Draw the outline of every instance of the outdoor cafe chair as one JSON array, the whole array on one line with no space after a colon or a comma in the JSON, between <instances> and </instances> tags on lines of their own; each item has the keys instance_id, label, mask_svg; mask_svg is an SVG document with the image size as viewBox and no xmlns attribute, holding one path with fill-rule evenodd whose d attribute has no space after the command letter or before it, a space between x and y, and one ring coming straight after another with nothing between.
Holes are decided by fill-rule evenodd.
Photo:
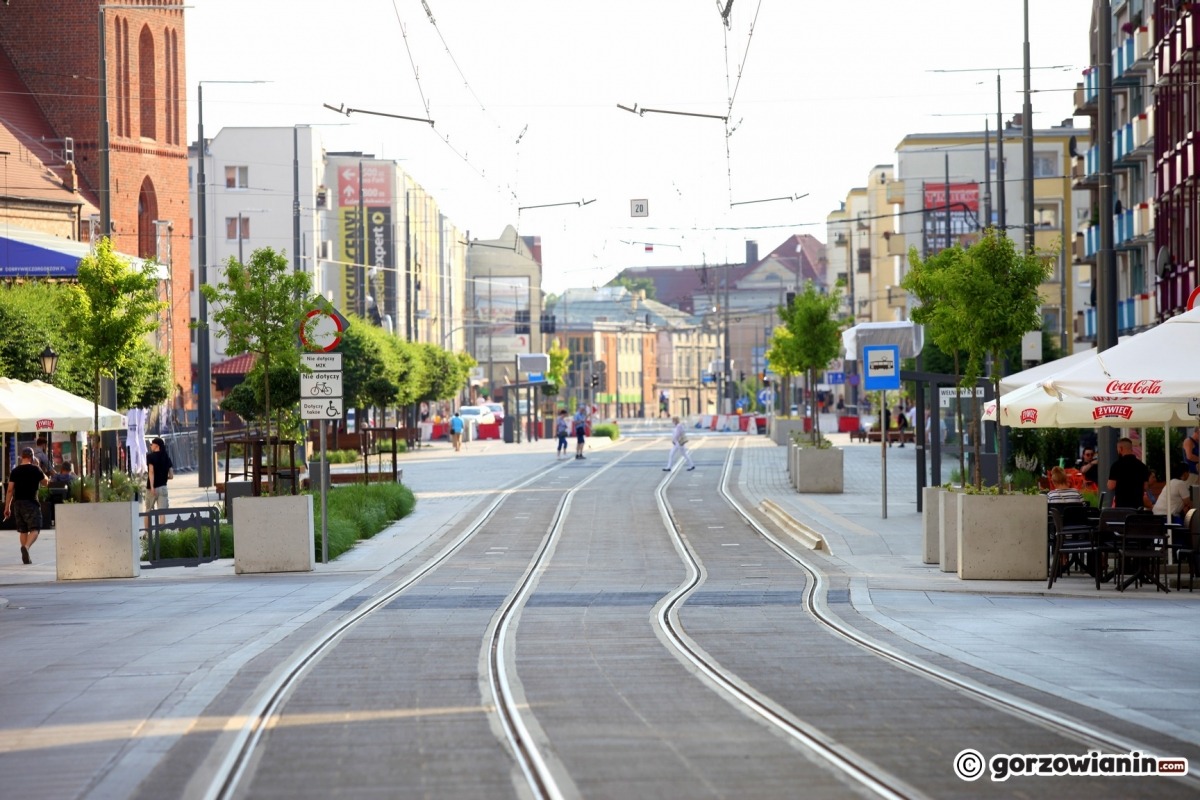
<instances>
[{"instance_id":1,"label":"outdoor cafe chair","mask_svg":"<svg viewBox=\"0 0 1200 800\"><path fill-rule=\"evenodd\" d=\"M1102 571L1099 556L1099 547L1096 530L1097 520L1090 506L1079 504L1051 504L1049 511L1054 527L1053 544L1048 569L1048 589L1052 587L1063 568L1061 556L1066 555L1077 563L1080 556L1091 555L1091 570L1095 577L1096 589L1100 589L1100 578Z\"/></svg>"},{"instance_id":2,"label":"outdoor cafe chair","mask_svg":"<svg viewBox=\"0 0 1200 800\"><path fill-rule=\"evenodd\" d=\"M1123 529L1119 536L1119 549L1117 567L1117 589L1122 592L1132 584L1154 583L1157 589L1169 593L1169 588L1159 578L1168 549L1168 534L1165 520L1150 515L1134 514L1125 519Z\"/></svg>"},{"instance_id":3,"label":"outdoor cafe chair","mask_svg":"<svg viewBox=\"0 0 1200 800\"><path fill-rule=\"evenodd\" d=\"M1193 591L1194 585L1194 577L1200 565L1200 513L1195 509L1191 509L1185 518L1186 526L1173 532L1173 536L1178 538L1178 544L1175 548L1175 555L1177 571L1176 588L1182 588L1181 581L1181 573L1183 561L1187 560L1189 567L1189 592Z\"/></svg>"}]
</instances>

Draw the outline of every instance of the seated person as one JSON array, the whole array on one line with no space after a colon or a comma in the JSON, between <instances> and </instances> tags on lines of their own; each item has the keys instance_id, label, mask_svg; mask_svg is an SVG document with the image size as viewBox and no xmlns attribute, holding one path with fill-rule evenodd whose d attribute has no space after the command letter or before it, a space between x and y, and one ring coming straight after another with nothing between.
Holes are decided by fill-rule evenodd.
<instances>
[{"instance_id":1,"label":"seated person","mask_svg":"<svg viewBox=\"0 0 1200 800\"><path fill-rule=\"evenodd\" d=\"M1047 494L1048 504L1079 504L1084 502L1083 497L1079 491L1070 487L1068 476L1062 467L1056 466L1051 469L1049 476L1052 489Z\"/></svg>"},{"instance_id":2,"label":"seated person","mask_svg":"<svg viewBox=\"0 0 1200 800\"><path fill-rule=\"evenodd\" d=\"M73 464L69 461L65 461L60 464L58 469L54 474L50 476L52 481L66 485L78 479L78 477L75 473Z\"/></svg>"},{"instance_id":3,"label":"seated person","mask_svg":"<svg viewBox=\"0 0 1200 800\"><path fill-rule=\"evenodd\" d=\"M1094 448L1084 447L1082 456L1077 462L1077 467L1085 482L1097 483L1099 461L1096 457Z\"/></svg>"},{"instance_id":4,"label":"seated person","mask_svg":"<svg viewBox=\"0 0 1200 800\"><path fill-rule=\"evenodd\" d=\"M1143 497L1143 507L1147 510L1152 510L1159 497L1162 493L1165 487L1165 483L1158 478L1156 470L1150 468L1149 475Z\"/></svg>"},{"instance_id":5,"label":"seated person","mask_svg":"<svg viewBox=\"0 0 1200 800\"><path fill-rule=\"evenodd\" d=\"M1188 472L1185 463L1172 464L1172 476L1167 486L1158 495L1153 507L1153 514L1167 516L1169 502L1171 513L1169 520L1180 524L1183 517L1191 507L1189 484L1187 480Z\"/></svg>"}]
</instances>

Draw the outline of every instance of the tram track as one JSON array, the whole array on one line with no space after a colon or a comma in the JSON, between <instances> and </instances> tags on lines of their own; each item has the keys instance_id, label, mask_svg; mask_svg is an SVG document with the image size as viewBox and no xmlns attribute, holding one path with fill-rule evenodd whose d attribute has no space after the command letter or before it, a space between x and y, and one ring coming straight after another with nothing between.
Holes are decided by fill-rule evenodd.
<instances>
[{"instance_id":1,"label":"tram track","mask_svg":"<svg viewBox=\"0 0 1200 800\"><path fill-rule=\"evenodd\" d=\"M804 609L818 625L835 637L911 673L1020 720L1056 733L1089 748L1105 752L1153 752L1158 748L1064 714L1062 710L1049 708L938 666L882 642L851 624L830 608L827 598L830 581L813 557L805 554L763 525L730 491L729 485L737 444L726 453L718 488L719 495L754 532L808 576L803 593ZM869 792L881 797L918 796L920 792L848 749L816 727L794 717L775 700L752 688L747 681L725 668L686 633L678 618L689 597L704 583L705 567L679 527L665 498L666 483L659 490L662 517L688 567L690 577L656 608L657 624L682 658L691 664L733 702L747 709L772 727L813 748L834 768L843 772ZM1194 758L1188 775L1175 778L1192 789L1200 788Z\"/></svg>"},{"instance_id":2,"label":"tram track","mask_svg":"<svg viewBox=\"0 0 1200 800\"><path fill-rule=\"evenodd\" d=\"M188 791L187 795L219 800L241 796L249 782L260 746L288 702L317 664L360 624L390 604L445 565L494 520L508 502L558 471L564 465L556 463L505 489L436 554L383 591L357 607L290 655L236 717L239 723L215 749L223 751L213 770L205 774L201 792ZM484 638L486 670L485 682L491 694L491 709L504 733L505 742L533 797L554 800L566 796L560 785L567 777L550 766L534 738L512 685L514 678L505 653L511 653L516 619L562 528L574 495L637 450L632 450L594 470L561 492L549 527L514 587L498 608Z\"/></svg>"}]
</instances>

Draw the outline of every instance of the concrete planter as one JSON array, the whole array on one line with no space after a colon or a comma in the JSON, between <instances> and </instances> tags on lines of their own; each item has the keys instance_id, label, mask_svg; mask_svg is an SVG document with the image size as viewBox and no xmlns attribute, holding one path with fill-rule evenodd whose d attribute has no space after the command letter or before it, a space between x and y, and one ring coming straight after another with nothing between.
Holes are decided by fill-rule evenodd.
<instances>
[{"instance_id":1,"label":"concrete planter","mask_svg":"<svg viewBox=\"0 0 1200 800\"><path fill-rule=\"evenodd\" d=\"M233 500L234 522L234 566L236 574L312 571L315 567L315 537L313 523L313 504L311 495L273 497L238 497Z\"/></svg>"},{"instance_id":2,"label":"concrete planter","mask_svg":"<svg viewBox=\"0 0 1200 800\"><path fill-rule=\"evenodd\" d=\"M937 561L942 572L958 572L958 499L959 493L952 489L940 492L937 497L939 510L938 515L938 530Z\"/></svg>"},{"instance_id":3,"label":"concrete planter","mask_svg":"<svg viewBox=\"0 0 1200 800\"><path fill-rule=\"evenodd\" d=\"M940 486L927 486L922 489L923 539L922 561L926 564L938 564L941 532L940 518L941 514L941 506L940 495L946 491Z\"/></svg>"},{"instance_id":4,"label":"concrete planter","mask_svg":"<svg viewBox=\"0 0 1200 800\"><path fill-rule=\"evenodd\" d=\"M843 451L839 448L822 449L799 447L793 444L789 446L789 459L791 482L797 492L827 494L843 492Z\"/></svg>"},{"instance_id":5,"label":"concrete planter","mask_svg":"<svg viewBox=\"0 0 1200 800\"><path fill-rule=\"evenodd\" d=\"M958 494L958 577L965 580L1044 580L1046 573L1046 498L1041 495L976 495Z\"/></svg>"},{"instance_id":6,"label":"concrete planter","mask_svg":"<svg viewBox=\"0 0 1200 800\"><path fill-rule=\"evenodd\" d=\"M58 580L77 580L139 577L140 573L141 550L140 535L139 503L135 501L96 503L65 503L57 506L55 534L56 574Z\"/></svg>"},{"instance_id":7,"label":"concrete planter","mask_svg":"<svg viewBox=\"0 0 1200 800\"><path fill-rule=\"evenodd\" d=\"M790 444L793 434L801 434L811 430L811 423L804 418L784 419L777 417L772 417L770 423L770 436L777 445L785 446Z\"/></svg>"}]
</instances>

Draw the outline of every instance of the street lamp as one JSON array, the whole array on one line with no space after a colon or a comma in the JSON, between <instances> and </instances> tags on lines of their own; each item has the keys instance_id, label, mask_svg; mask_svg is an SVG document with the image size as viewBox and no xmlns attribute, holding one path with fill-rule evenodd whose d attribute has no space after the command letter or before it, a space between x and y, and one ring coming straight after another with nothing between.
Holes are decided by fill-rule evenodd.
<instances>
[{"instance_id":1,"label":"street lamp","mask_svg":"<svg viewBox=\"0 0 1200 800\"><path fill-rule=\"evenodd\" d=\"M212 487L214 483L211 377L211 344L208 326L208 304L203 292L198 292L198 325L200 332L197 338L197 369L198 373L197 400L197 433L198 483L201 488ZM207 152L203 121L203 84L208 83L233 84L266 83L260 80L214 80L197 82L198 122L197 224L198 229L197 242L198 254L197 287L207 285L207 230L206 177L205 168Z\"/></svg>"},{"instance_id":2,"label":"street lamp","mask_svg":"<svg viewBox=\"0 0 1200 800\"><path fill-rule=\"evenodd\" d=\"M58 354L52 350L48 344L41 354L40 359L43 372L48 378L53 376L57 368Z\"/></svg>"}]
</instances>

